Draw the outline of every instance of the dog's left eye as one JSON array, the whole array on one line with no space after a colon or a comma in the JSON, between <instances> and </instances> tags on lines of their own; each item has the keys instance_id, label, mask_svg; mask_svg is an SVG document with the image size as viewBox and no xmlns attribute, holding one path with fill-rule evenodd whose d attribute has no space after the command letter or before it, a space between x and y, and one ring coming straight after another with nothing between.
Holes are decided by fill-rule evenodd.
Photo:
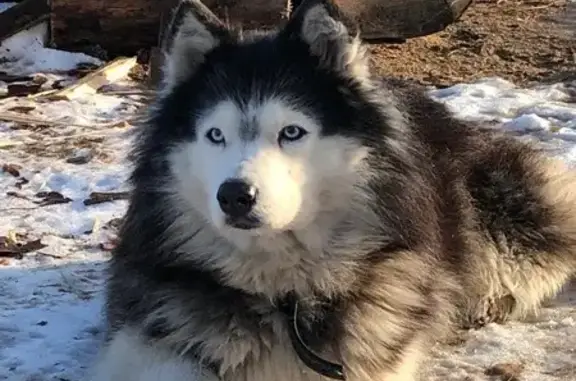
<instances>
[{"instance_id":1,"label":"dog's left eye","mask_svg":"<svg viewBox=\"0 0 576 381\"><path fill-rule=\"evenodd\" d=\"M280 132L278 139L279 143L286 142L295 141L300 139L305 136L308 132L304 129L296 125L290 125L283 128Z\"/></svg>"},{"instance_id":2,"label":"dog's left eye","mask_svg":"<svg viewBox=\"0 0 576 381\"><path fill-rule=\"evenodd\" d=\"M210 128L206 133L205 135L208 140L212 143L217 145L224 144L225 142L224 134L223 133L221 129L213 127L215 128Z\"/></svg>"}]
</instances>

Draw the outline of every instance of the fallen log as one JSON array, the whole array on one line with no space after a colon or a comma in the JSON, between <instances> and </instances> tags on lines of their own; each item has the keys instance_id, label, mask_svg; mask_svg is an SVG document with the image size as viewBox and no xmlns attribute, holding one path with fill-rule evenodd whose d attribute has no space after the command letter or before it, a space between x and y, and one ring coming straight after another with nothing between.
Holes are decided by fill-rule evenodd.
<instances>
[{"instance_id":1,"label":"fallen log","mask_svg":"<svg viewBox=\"0 0 576 381\"><path fill-rule=\"evenodd\" d=\"M51 33L54 45L60 49L90 53L90 48L99 47L106 51L109 57L136 55L139 50L148 49L157 45L159 32L163 21L162 10L171 8L172 0L118 0L96 1L74 0L52 0ZM234 23L253 26L274 25L280 21L283 16L286 0L243 0L239 1L221 0L204 0L205 4L222 18Z\"/></svg>"},{"instance_id":2,"label":"fallen log","mask_svg":"<svg viewBox=\"0 0 576 381\"><path fill-rule=\"evenodd\" d=\"M52 12L51 20L52 28L51 33L54 45L62 49L90 53L91 48L104 49L108 54L108 58L136 55L141 49L150 49L159 45L159 35L164 28L178 0L119 0L95 1L73 0L51 0ZM360 36L365 40L377 42L398 41L426 35L440 31L458 19L473 0L332 0L340 8L346 24L360 26ZM257 27L267 29L282 24L293 10L303 0L203 0L204 4L226 23L247 28ZM151 68L151 76L157 77L159 73L155 70L159 65L157 61ZM161 61L156 48L152 60Z\"/></svg>"},{"instance_id":3,"label":"fallen log","mask_svg":"<svg viewBox=\"0 0 576 381\"><path fill-rule=\"evenodd\" d=\"M369 42L402 42L407 39L427 35L443 30L450 24L458 20L473 0L333 0L334 4L338 7L347 26L359 29L361 37ZM204 4L219 17L230 24L240 24L244 26L271 27L286 21L287 17L296 10L303 0L248 0L232 2L232 6L224 6L219 4L225 2L221 0L203 0ZM173 11L181 0L169 0L163 2L160 10L161 16L158 44L152 48L149 65L150 81L152 85L157 85L161 79L161 67L163 63L163 58L159 47L162 40L162 34L171 18Z\"/></svg>"},{"instance_id":4,"label":"fallen log","mask_svg":"<svg viewBox=\"0 0 576 381\"><path fill-rule=\"evenodd\" d=\"M0 41L12 36L23 30L27 29L49 19L50 13L50 7L47 0L25 0L17 4L0 13Z\"/></svg>"},{"instance_id":5,"label":"fallen log","mask_svg":"<svg viewBox=\"0 0 576 381\"><path fill-rule=\"evenodd\" d=\"M96 1L74 0L52 0L51 29L52 42L57 48L72 51L80 51L90 54L92 50L104 50L107 54L107 58L136 55L140 49L156 45L158 25L158 15L155 4L160 0L118 0Z\"/></svg>"},{"instance_id":6,"label":"fallen log","mask_svg":"<svg viewBox=\"0 0 576 381\"><path fill-rule=\"evenodd\" d=\"M362 39L374 42L400 41L432 34L441 31L458 20L472 2L472 0L333 0L344 16L347 24L359 26Z\"/></svg>"}]
</instances>

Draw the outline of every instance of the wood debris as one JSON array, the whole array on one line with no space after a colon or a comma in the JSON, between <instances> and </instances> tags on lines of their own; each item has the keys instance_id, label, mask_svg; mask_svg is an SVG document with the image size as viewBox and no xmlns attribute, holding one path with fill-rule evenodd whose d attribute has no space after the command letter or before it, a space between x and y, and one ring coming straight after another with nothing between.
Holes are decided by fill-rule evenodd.
<instances>
[{"instance_id":1,"label":"wood debris","mask_svg":"<svg viewBox=\"0 0 576 381\"><path fill-rule=\"evenodd\" d=\"M7 86L8 94L9 97L20 97L38 93L43 85L35 83L14 83Z\"/></svg>"},{"instance_id":2,"label":"wood debris","mask_svg":"<svg viewBox=\"0 0 576 381\"><path fill-rule=\"evenodd\" d=\"M0 81L7 83L20 82L32 81L33 77L29 76L13 75L8 74L4 72L0 72Z\"/></svg>"},{"instance_id":3,"label":"wood debris","mask_svg":"<svg viewBox=\"0 0 576 381\"><path fill-rule=\"evenodd\" d=\"M20 170L23 168L19 165L13 164L3 164L1 168L3 172L9 173L11 175L15 177L20 177Z\"/></svg>"},{"instance_id":4,"label":"wood debris","mask_svg":"<svg viewBox=\"0 0 576 381\"><path fill-rule=\"evenodd\" d=\"M27 200L31 200L26 196L17 192L11 191L8 192L6 192L6 194L7 196L17 198Z\"/></svg>"},{"instance_id":5,"label":"wood debris","mask_svg":"<svg viewBox=\"0 0 576 381\"><path fill-rule=\"evenodd\" d=\"M48 192L38 192L35 196L42 199L38 201L34 201L34 203L42 207L51 205L62 204L72 202L72 199L64 196L58 192L54 191Z\"/></svg>"},{"instance_id":6,"label":"wood debris","mask_svg":"<svg viewBox=\"0 0 576 381\"><path fill-rule=\"evenodd\" d=\"M64 97L68 99L72 99L89 94L96 94L98 89L103 86L127 77L130 71L136 63L136 57L127 58L123 57L120 57L108 63L99 69L85 76L73 84L61 90L51 93L52 96Z\"/></svg>"},{"instance_id":7,"label":"wood debris","mask_svg":"<svg viewBox=\"0 0 576 381\"><path fill-rule=\"evenodd\" d=\"M129 126L133 123L139 122L142 118L135 117L122 120L117 120L110 122L95 124L85 124L71 123L46 119L19 114L12 112L3 112L0 109L0 120L33 125L55 126L66 127L73 127L84 128L92 130L97 130L99 131L103 129L118 127L123 127L127 122ZM24 143L18 142L0 142L0 146L18 145ZM75 137L73 135L56 137L58 139Z\"/></svg>"},{"instance_id":8,"label":"wood debris","mask_svg":"<svg viewBox=\"0 0 576 381\"><path fill-rule=\"evenodd\" d=\"M23 114L27 114L30 112L35 110L37 108L34 106L13 106L15 107L8 108L7 111L19 113Z\"/></svg>"},{"instance_id":9,"label":"wood debris","mask_svg":"<svg viewBox=\"0 0 576 381\"><path fill-rule=\"evenodd\" d=\"M29 183L29 180L23 177L19 178L15 185L16 188L18 189L22 189L23 186Z\"/></svg>"},{"instance_id":10,"label":"wood debris","mask_svg":"<svg viewBox=\"0 0 576 381\"><path fill-rule=\"evenodd\" d=\"M119 200L125 200L129 198L130 192L92 192L88 199L84 200L84 205L88 206L108 202Z\"/></svg>"},{"instance_id":11,"label":"wood debris","mask_svg":"<svg viewBox=\"0 0 576 381\"><path fill-rule=\"evenodd\" d=\"M19 259L23 259L25 254L47 247L47 245L43 244L40 239L33 240L25 242L21 241L26 237L21 235L15 234L10 234L7 236L0 236L0 257L9 258Z\"/></svg>"}]
</instances>

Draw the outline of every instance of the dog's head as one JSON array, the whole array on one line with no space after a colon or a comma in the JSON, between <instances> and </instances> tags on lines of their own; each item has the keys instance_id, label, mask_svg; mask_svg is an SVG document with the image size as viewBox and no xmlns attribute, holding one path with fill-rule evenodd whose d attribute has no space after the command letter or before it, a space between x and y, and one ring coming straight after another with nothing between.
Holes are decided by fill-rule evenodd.
<instances>
[{"instance_id":1,"label":"dog's head","mask_svg":"<svg viewBox=\"0 0 576 381\"><path fill-rule=\"evenodd\" d=\"M330 1L306 0L280 30L269 32L244 32L229 28L197 0L189 0L181 3L165 36L166 62L163 82L148 144L163 145L170 173L179 197L206 219L224 236L233 240L259 236L273 236L279 233L304 231L321 218L325 224L346 214L352 203L362 203L362 188L371 176L367 159L373 146L383 139L390 124L390 115L385 112L386 104L373 99L377 86L371 76L365 52L357 37L350 34Z\"/></svg>"}]
</instances>

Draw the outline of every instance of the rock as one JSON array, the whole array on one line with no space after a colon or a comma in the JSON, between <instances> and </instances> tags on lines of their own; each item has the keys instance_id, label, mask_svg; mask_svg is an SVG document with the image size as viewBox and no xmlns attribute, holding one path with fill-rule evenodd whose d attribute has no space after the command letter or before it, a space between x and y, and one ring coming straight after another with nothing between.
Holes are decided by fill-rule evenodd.
<instances>
[{"instance_id":1,"label":"rock","mask_svg":"<svg viewBox=\"0 0 576 381\"><path fill-rule=\"evenodd\" d=\"M485 370L485 375L495 377L500 381L521 381L520 377L524 369L524 364L520 363L500 363L490 367Z\"/></svg>"},{"instance_id":2,"label":"rock","mask_svg":"<svg viewBox=\"0 0 576 381\"><path fill-rule=\"evenodd\" d=\"M66 160L67 163L76 164L85 164L89 162L93 157L93 154L91 150L87 148L82 148L74 151L70 157Z\"/></svg>"}]
</instances>

